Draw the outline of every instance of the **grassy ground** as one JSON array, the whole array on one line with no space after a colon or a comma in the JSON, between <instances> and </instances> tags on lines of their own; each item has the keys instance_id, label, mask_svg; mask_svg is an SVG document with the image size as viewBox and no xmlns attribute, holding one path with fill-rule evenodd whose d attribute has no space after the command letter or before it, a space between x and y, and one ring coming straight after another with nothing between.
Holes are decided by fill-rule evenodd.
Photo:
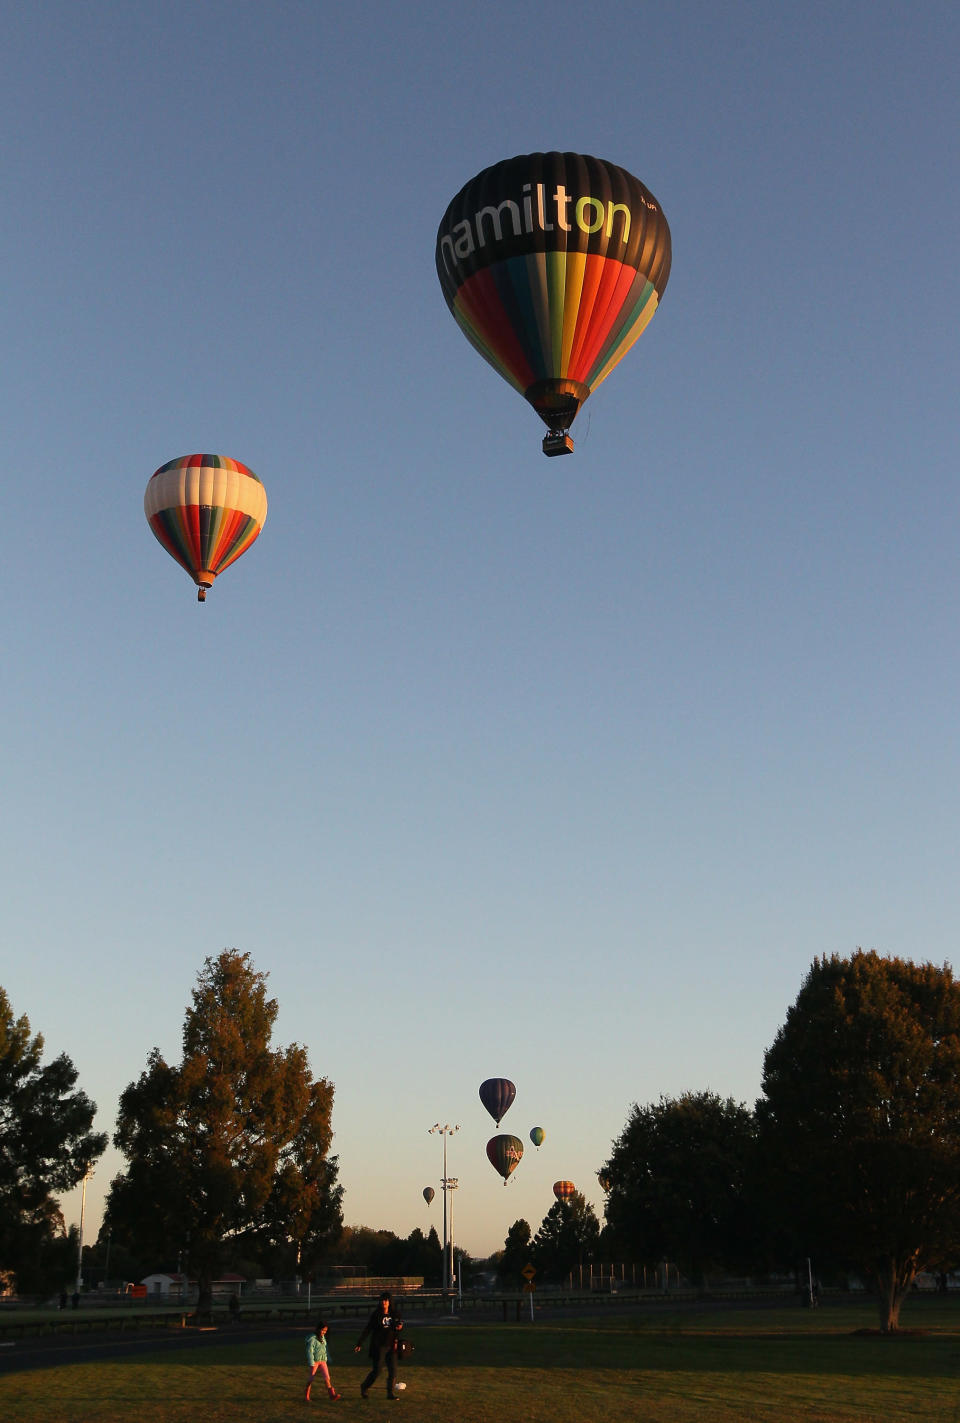
<instances>
[{"instance_id":1,"label":"grassy ground","mask_svg":"<svg viewBox=\"0 0 960 1423\"><path fill-rule=\"evenodd\" d=\"M416 1324L408 1333L417 1350L401 1375L409 1385L400 1405L387 1404L382 1382L366 1403L358 1395L367 1360L353 1353L354 1327L332 1334L333 1377L345 1400L332 1405L320 1389L309 1409L304 1402L301 1331L280 1334L268 1343L246 1344L221 1336L207 1347L182 1353L168 1348L123 1359L9 1374L0 1379L0 1417L7 1423L127 1423L197 1423L274 1423L332 1409L343 1420L397 1415L422 1423L571 1423L575 1420L641 1420L647 1423L795 1423L920 1423L960 1423L960 1312L931 1304L904 1311L902 1336L887 1339L868 1332L876 1323L870 1309L691 1311L665 1315L639 1311L614 1318L539 1319L535 1325L463 1321Z\"/></svg>"}]
</instances>

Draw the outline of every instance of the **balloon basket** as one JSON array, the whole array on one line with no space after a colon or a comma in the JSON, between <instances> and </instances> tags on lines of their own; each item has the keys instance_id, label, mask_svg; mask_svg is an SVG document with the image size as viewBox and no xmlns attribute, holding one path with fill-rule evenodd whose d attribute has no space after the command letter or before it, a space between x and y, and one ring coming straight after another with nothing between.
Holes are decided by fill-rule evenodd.
<instances>
[{"instance_id":1,"label":"balloon basket","mask_svg":"<svg viewBox=\"0 0 960 1423\"><path fill-rule=\"evenodd\" d=\"M542 447L544 455L551 457L572 453L574 448L574 441L567 431L558 432L552 431L543 437Z\"/></svg>"}]
</instances>

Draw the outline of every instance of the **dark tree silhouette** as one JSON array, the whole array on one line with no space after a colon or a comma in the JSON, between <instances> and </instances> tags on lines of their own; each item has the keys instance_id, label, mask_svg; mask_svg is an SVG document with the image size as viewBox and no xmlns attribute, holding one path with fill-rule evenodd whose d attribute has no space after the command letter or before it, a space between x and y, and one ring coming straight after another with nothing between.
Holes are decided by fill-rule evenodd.
<instances>
[{"instance_id":1,"label":"dark tree silhouette","mask_svg":"<svg viewBox=\"0 0 960 1423\"><path fill-rule=\"evenodd\" d=\"M946 1265L960 1257L960 988L950 969L857 951L851 958L816 958L764 1062L763 1096L758 1105L762 1141L780 1209L794 1223L803 1252L859 1267L872 1278L878 1293L882 1330L896 1331L902 1302L918 1270Z\"/></svg>"}]
</instances>

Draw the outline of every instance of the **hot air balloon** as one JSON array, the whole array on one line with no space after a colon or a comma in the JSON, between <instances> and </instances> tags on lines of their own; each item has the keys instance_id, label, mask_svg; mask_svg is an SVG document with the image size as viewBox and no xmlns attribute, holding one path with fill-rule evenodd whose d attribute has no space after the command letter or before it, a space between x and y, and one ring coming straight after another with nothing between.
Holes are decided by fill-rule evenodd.
<instances>
[{"instance_id":1,"label":"hot air balloon","mask_svg":"<svg viewBox=\"0 0 960 1423\"><path fill-rule=\"evenodd\" d=\"M626 170L604 160L572 153L549 152L518 156L487 168L467 183L450 203L437 231L436 266L446 302L471 345L531 404L549 428L542 447L548 456L573 452L569 428L581 405L637 340L653 316L666 288L671 266L671 236L662 209L650 191Z\"/></svg>"},{"instance_id":2,"label":"hot air balloon","mask_svg":"<svg viewBox=\"0 0 960 1423\"><path fill-rule=\"evenodd\" d=\"M435 1197L435 1189L429 1186L423 1189L422 1194L425 1201L429 1207Z\"/></svg>"},{"instance_id":3,"label":"hot air balloon","mask_svg":"<svg viewBox=\"0 0 960 1423\"><path fill-rule=\"evenodd\" d=\"M504 1184L520 1162L524 1149L522 1141L517 1137L505 1134L493 1137L487 1142L486 1153L491 1164L504 1179Z\"/></svg>"},{"instance_id":4,"label":"hot air balloon","mask_svg":"<svg viewBox=\"0 0 960 1423\"><path fill-rule=\"evenodd\" d=\"M553 1192L557 1200L563 1200L571 1198L576 1192L575 1184L568 1180L561 1180L553 1183Z\"/></svg>"},{"instance_id":5,"label":"hot air balloon","mask_svg":"<svg viewBox=\"0 0 960 1423\"><path fill-rule=\"evenodd\" d=\"M516 1094L516 1087L512 1082L504 1078L486 1079L480 1086L479 1095L482 1103L498 1125L514 1101Z\"/></svg>"},{"instance_id":6,"label":"hot air balloon","mask_svg":"<svg viewBox=\"0 0 960 1423\"><path fill-rule=\"evenodd\" d=\"M225 456L197 454L175 459L160 467L149 480L144 497L145 513L153 533L169 554L187 570L198 586L198 601L203 602L216 577L248 549L261 532L267 513L267 499L263 484L246 466Z\"/></svg>"},{"instance_id":7,"label":"hot air balloon","mask_svg":"<svg viewBox=\"0 0 960 1423\"><path fill-rule=\"evenodd\" d=\"M597 1173L599 1184L604 1193L609 1193L612 1184L610 1176L603 1171Z\"/></svg>"},{"instance_id":8,"label":"hot air balloon","mask_svg":"<svg viewBox=\"0 0 960 1423\"><path fill-rule=\"evenodd\" d=\"M535 1126L529 1131L530 1139L538 1150L545 1138L545 1133L543 1127Z\"/></svg>"}]
</instances>

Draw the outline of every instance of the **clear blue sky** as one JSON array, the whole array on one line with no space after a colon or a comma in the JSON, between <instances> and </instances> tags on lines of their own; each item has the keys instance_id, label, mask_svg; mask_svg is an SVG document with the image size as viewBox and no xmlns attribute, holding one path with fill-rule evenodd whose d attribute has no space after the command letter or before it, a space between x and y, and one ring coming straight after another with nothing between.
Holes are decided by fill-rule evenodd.
<instances>
[{"instance_id":1,"label":"clear blue sky","mask_svg":"<svg viewBox=\"0 0 960 1423\"><path fill-rule=\"evenodd\" d=\"M442 1219L419 1195L442 1171L435 1119L462 1124L451 1146L458 1238L475 1255L497 1248L518 1215L538 1226L563 1175L602 1206L595 1175L634 1102L705 1088L752 1103L768 1047L814 955L863 947L939 962L953 957L960 907L957 731L960 13L953 3L528 4L48 3L3 6L0 35L2 593L0 982L50 1048L72 1056L105 1130L153 1046L178 1059L184 1010L202 960L229 945L250 952L280 1003L278 1040L305 1042L315 1071L332 1078L346 1222L408 1231ZM436 227L451 196L482 167L517 153L556 148L595 153L635 172L661 201L673 231L674 272L654 324L578 417L573 459L544 460L539 420L461 338L433 270ZM164 461L201 449L242 459L265 480L271 507L261 540L198 607L192 584L155 543L141 512L146 479ZM519 1091L503 1129L548 1132L505 1189L487 1162L479 1081L509 1075ZM110 1149L87 1195L93 1231L118 1156Z\"/></svg>"}]
</instances>

